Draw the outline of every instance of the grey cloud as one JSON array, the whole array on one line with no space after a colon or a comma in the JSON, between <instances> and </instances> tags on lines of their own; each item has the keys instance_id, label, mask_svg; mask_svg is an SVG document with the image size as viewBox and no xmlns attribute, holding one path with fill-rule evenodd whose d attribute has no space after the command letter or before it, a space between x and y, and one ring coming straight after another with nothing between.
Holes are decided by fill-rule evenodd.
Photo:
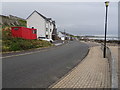
<instances>
[{"instance_id":1,"label":"grey cloud","mask_svg":"<svg viewBox=\"0 0 120 90\"><path fill-rule=\"evenodd\" d=\"M105 7L104 3L100 2L91 2L69 3L64 3L66 2L60 3L38 3L36 2L32 3L26 2L28 3L23 2L25 3L3 3L3 14L7 14L5 15L11 14L25 18L27 18L28 15L32 13L33 10L36 10L42 14L48 17L52 17L56 22L59 31L61 30L62 32L65 28L69 33L78 34L93 34L104 34L104 25L105 11ZM108 26L108 34L112 34L111 33L116 35L117 33L118 28L118 24L117 19L118 21L117 13L118 13L117 9L118 9L117 3L110 3L109 9Z\"/></svg>"}]
</instances>

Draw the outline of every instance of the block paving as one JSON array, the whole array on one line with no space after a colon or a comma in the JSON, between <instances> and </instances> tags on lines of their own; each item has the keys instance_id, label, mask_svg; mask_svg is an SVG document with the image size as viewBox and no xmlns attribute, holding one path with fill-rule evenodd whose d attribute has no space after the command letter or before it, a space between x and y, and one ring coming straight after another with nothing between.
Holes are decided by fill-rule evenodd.
<instances>
[{"instance_id":1,"label":"block paving","mask_svg":"<svg viewBox=\"0 0 120 90\"><path fill-rule=\"evenodd\" d=\"M109 88L111 87L110 80L110 75L109 64L107 58L103 58L103 54L101 49L100 46L94 46L96 47L91 47L89 52L85 59L82 60L79 65L78 65L73 69L65 76L61 78L58 82L55 83L50 87L55 88Z\"/></svg>"}]
</instances>

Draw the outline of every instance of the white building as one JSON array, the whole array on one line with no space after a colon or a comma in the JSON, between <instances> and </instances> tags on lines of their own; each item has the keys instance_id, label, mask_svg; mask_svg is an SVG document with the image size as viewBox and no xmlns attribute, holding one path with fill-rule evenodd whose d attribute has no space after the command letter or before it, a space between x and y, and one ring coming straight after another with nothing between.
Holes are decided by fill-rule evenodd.
<instances>
[{"instance_id":1,"label":"white building","mask_svg":"<svg viewBox=\"0 0 120 90\"><path fill-rule=\"evenodd\" d=\"M47 18L35 10L27 19L27 27L30 28L35 27L33 28L37 29L37 38L45 38L52 39L52 33L55 27L54 26L53 22L51 18Z\"/></svg>"},{"instance_id":2,"label":"white building","mask_svg":"<svg viewBox=\"0 0 120 90\"><path fill-rule=\"evenodd\" d=\"M48 18L48 20L46 20L46 38L52 39L52 33L54 28L53 23L51 19L52 18Z\"/></svg>"},{"instance_id":3,"label":"white building","mask_svg":"<svg viewBox=\"0 0 120 90\"><path fill-rule=\"evenodd\" d=\"M60 31L58 32L58 36L61 40L65 40L65 34L62 34L64 33Z\"/></svg>"}]
</instances>

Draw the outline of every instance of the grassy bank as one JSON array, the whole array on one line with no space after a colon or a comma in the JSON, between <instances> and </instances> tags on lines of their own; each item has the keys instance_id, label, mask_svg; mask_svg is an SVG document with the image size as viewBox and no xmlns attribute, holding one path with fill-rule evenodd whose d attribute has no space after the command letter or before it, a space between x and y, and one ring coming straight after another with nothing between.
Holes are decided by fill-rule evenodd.
<instances>
[{"instance_id":1,"label":"grassy bank","mask_svg":"<svg viewBox=\"0 0 120 90\"><path fill-rule=\"evenodd\" d=\"M49 42L41 40L27 40L20 38L16 38L12 37L11 32L11 28L9 27L5 28L2 30L2 52L4 52L17 51L31 49L35 48L39 48L52 46L53 45Z\"/></svg>"}]
</instances>

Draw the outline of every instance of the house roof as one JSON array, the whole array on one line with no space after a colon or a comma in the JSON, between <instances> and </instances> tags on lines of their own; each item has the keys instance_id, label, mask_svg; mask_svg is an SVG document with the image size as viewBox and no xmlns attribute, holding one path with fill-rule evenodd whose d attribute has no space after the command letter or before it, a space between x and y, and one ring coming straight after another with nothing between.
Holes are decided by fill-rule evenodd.
<instances>
[{"instance_id":1,"label":"house roof","mask_svg":"<svg viewBox=\"0 0 120 90\"><path fill-rule=\"evenodd\" d=\"M28 19L31 15L36 12L38 14L43 18L48 21L53 19L49 18L47 18L38 12L39 11L34 10L32 13L32 14L31 14L26 18Z\"/></svg>"},{"instance_id":2,"label":"house roof","mask_svg":"<svg viewBox=\"0 0 120 90\"><path fill-rule=\"evenodd\" d=\"M73 34L65 33L67 32L58 31L61 33L68 36L72 35Z\"/></svg>"}]
</instances>

